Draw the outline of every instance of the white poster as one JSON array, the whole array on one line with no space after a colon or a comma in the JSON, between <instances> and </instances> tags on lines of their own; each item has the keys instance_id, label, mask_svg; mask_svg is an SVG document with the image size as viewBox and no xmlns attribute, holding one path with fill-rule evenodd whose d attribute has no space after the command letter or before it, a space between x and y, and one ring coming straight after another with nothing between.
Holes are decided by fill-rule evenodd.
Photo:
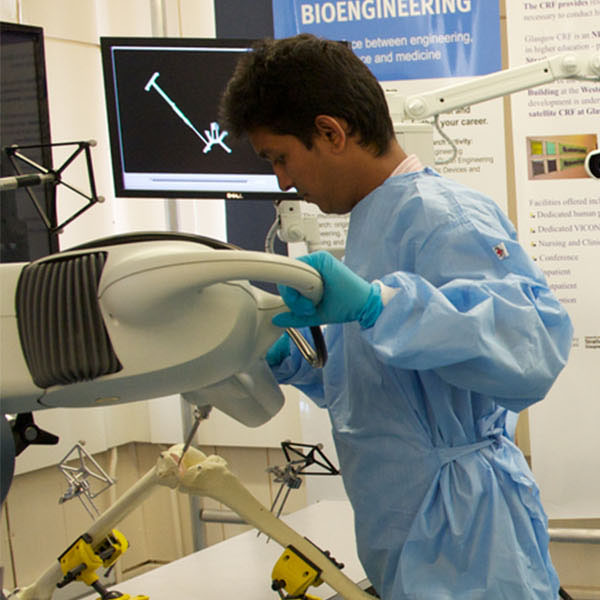
<instances>
[{"instance_id":1,"label":"white poster","mask_svg":"<svg viewBox=\"0 0 600 600\"><path fill-rule=\"evenodd\" d=\"M541 489L542 499L550 518L600 518L600 317L597 312L600 296L600 181L589 178L584 167L586 155L597 148L600 131L600 81L566 79L512 95L512 110L518 226L521 241L544 272L551 287L570 314L574 327L574 341L568 365L545 400L532 407L530 414L531 449L533 470ZM600 0L577 0L560 2L507 2L509 60L512 67L566 53L575 53L575 57L583 59L592 52L600 53Z\"/></svg>"}]
</instances>

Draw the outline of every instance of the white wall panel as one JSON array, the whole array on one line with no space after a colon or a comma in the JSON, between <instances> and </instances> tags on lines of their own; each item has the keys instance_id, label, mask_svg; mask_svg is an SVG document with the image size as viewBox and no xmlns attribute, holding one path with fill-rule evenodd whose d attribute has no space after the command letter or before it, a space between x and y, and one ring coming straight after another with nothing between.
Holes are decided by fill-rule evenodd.
<instances>
[{"instance_id":1,"label":"white wall panel","mask_svg":"<svg viewBox=\"0 0 600 600\"><path fill-rule=\"evenodd\" d=\"M66 227L60 238L60 246L64 248L113 232L114 218L112 212L110 166L106 120L104 115L102 77L98 47L94 45L74 45L63 40L46 38L45 45L47 81L52 142L59 143L96 139L97 144L91 151L98 194L107 197L107 202L94 206ZM61 222L85 205L86 200L63 186L57 186L57 207L58 217ZM89 182L84 158L81 154L63 173L63 180L85 193L89 193ZM76 147L62 147L53 149L53 161L56 169Z\"/></svg>"},{"instance_id":2,"label":"white wall panel","mask_svg":"<svg viewBox=\"0 0 600 600\"><path fill-rule=\"evenodd\" d=\"M0 17L3 21L12 22L18 22L18 15L17 0L1 0L0 5Z\"/></svg>"},{"instance_id":3,"label":"white wall panel","mask_svg":"<svg viewBox=\"0 0 600 600\"><path fill-rule=\"evenodd\" d=\"M150 427L150 417L149 408L146 402L141 401L125 404L116 405L104 411L106 447L110 448L115 447L134 441L139 442L148 442L150 437L149 433Z\"/></svg>"},{"instance_id":4,"label":"white wall panel","mask_svg":"<svg viewBox=\"0 0 600 600\"><path fill-rule=\"evenodd\" d=\"M143 37L152 35L152 28L150 6L151 0L86 0L84 1L95 5L97 24L97 36L136 36Z\"/></svg>"},{"instance_id":5,"label":"white wall panel","mask_svg":"<svg viewBox=\"0 0 600 600\"><path fill-rule=\"evenodd\" d=\"M213 0L180 0L181 35L184 37L200 37L211 38L216 36L216 29L214 8L214 4Z\"/></svg>"},{"instance_id":6,"label":"white wall panel","mask_svg":"<svg viewBox=\"0 0 600 600\"><path fill-rule=\"evenodd\" d=\"M143 402L147 406L148 414L149 440L153 443L158 443L171 445L182 441L184 436L181 403L181 398L179 394Z\"/></svg>"},{"instance_id":7,"label":"white wall panel","mask_svg":"<svg viewBox=\"0 0 600 600\"><path fill-rule=\"evenodd\" d=\"M212 200L199 200L187 199L185 200L179 200L177 206L177 217L180 231L201 235L217 239L223 241L227 241L227 233L225 209L225 201L216 199Z\"/></svg>"},{"instance_id":8,"label":"white wall panel","mask_svg":"<svg viewBox=\"0 0 600 600\"><path fill-rule=\"evenodd\" d=\"M80 42L91 43L96 43L97 35L95 9L95 2L91 0L20 0L22 22L43 27L46 38L53 37Z\"/></svg>"}]
</instances>

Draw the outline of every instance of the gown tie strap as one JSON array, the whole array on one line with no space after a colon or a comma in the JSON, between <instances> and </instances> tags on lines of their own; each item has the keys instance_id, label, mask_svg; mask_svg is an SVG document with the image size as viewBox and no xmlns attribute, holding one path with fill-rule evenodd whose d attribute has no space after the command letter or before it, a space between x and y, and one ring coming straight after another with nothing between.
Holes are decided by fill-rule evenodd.
<instances>
[{"instance_id":1,"label":"gown tie strap","mask_svg":"<svg viewBox=\"0 0 600 600\"><path fill-rule=\"evenodd\" d=\"M435 449L442 466L465 455L475 452L491 445L499 439L496 437L491 437L474 443L457 446L437 447Z\"/></svg>"}]
</instances>

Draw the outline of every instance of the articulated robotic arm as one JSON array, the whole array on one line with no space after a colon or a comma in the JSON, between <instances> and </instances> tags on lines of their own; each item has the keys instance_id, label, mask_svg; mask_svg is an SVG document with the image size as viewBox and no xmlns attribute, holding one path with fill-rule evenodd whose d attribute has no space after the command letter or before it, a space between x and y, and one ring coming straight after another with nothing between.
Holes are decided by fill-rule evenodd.
<instances>
[{"instance_id":1,"label":"articulated robotic arm","mask_svg":"<svg viewBox=\"0 0 600 600\"><path fill-rule=\"evenodd\" d=\"M561 79L571 79L593 81L600 81L600 53L581 54L577 53L567 53L472 79L463 83L440 88L430 92L407 96L396 95L389 100L392 116L402 121L423 119L466 106L507 95Z\"/></svg>"},{"instance_id":2,"label":"articulated robotic arm","mask_svg":"<svg viewBox=\"0 0 600 600\"><path fill-rule=\"evenodd\" d=\"M447 112L563 79L569 79L600 82L600 53L566 53L520 66L503 70L456 84L436 89L429 92L405 96L398 93L388 94L388 103L394 124L396 135L404 148L419 155L423 161L433 163L432 126L425 124L422 120ZM586 163L589 176L600 179L600 169L594 156L598 156L599 149L589 155Z\"/></svg>"},{"instance_id":3,"label":"articulated robotic arm","mask_svg":"<svg viewBox=\"0 0 600 600\"><path fill-rule=\"evenodd\" d=\"M54 407L83 407L120 403L194 391L204 404L217 404L223 391L247 394L248 400L231 408L232 416L251 427L263 424L279 410L283 400L264 360L265 353L282 331L271 323L271 318L286 307L280 297L251 285L248 280L284 283L317 300L321 292L321 279L315 270L289 258L256 252L210 247L211 240L176 234L136 235L105 239L30 263L2 264L2 384L1 404L2 413L19 413Z\"/></svg>"},{"instance_id":4,"label":"articulated robotic arm","mask_svg":"<svg viewBox=\"0 0 600 600\"><path fill-rule=\"evenodd\" d=\"M195 404L215 406L249 427L257 427L272 418L283 405L284 398L263 356L282 332L270 322L273 316L286 308L280 297L250 284L249 280L288 284L317 301L323 288L319 274L310 267L287 257L233 249L215 240L183 234L157 233L118 236L91 243L29 263L1 264L0 374L1 378L0 409L3 414L20 414L53 407L86 407L122 403L180 393Z\"/></svg>"}]
</instances>

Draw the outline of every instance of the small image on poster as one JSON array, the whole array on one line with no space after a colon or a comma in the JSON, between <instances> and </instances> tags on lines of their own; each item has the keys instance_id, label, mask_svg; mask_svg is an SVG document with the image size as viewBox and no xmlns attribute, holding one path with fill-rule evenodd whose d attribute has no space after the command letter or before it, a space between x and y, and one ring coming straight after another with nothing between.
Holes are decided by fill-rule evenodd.
<instances>
[{"instance_id":1,"label":"small image on poster","mask_svg":"<svg viewBox=\"0 0 600 600\"><path fill-rule=\"evenodd\" d=\"M590 152L598 148L597 134L579 134L575 135L538 135L526 137L528 180L537 180L586 178L590 177L585 168L585 159Z\"/></svg>"}]
</instances>

